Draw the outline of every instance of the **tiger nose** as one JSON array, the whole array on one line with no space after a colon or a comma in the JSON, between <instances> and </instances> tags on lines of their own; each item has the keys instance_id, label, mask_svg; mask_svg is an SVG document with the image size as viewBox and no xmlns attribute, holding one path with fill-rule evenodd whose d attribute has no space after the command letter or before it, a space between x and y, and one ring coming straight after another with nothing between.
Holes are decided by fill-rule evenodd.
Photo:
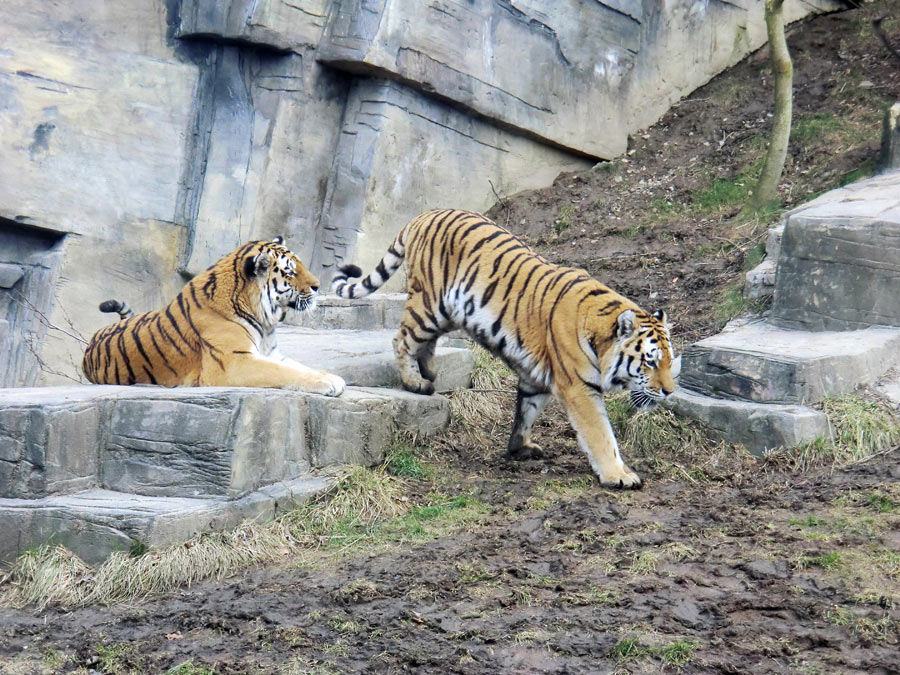
<instances>
[{"instance_id":1,"label":"tiger nose","mask_svg":"<svg viewBox=\"0 0 900 675\"><path fill-rule=\"evenodd\" d=\"M666 389L668 388L662 387L661 388L661 392L664 397L668 397L670 395L674 392L674 388Z\"/></svg>"},{"instance_id":2,"label":"tiger nose","mask_svg":"<svg viewBox=\"0 0 900 675\"><path fill-rule=\"evenodd\" d=\"M318 292L319 288L319 286L317 285L312 285L311 284L310 289L312 292Z\"/></svg>"}]
</instances>

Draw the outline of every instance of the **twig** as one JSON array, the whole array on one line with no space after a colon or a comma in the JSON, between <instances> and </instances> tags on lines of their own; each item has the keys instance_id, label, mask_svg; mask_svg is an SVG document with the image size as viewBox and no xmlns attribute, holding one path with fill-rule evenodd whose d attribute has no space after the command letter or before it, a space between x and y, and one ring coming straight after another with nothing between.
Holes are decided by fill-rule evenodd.
<instances>
[{"instance_id":1,"label":"twig","mask_svg":"<svg viewBox=\"0 0 900 675\"><path fill-rule=\"evenodd\" d=\"M88 341L82 337L57 326L50 322L47 316L32 303L19 291L15 291L15 295L17 296L19 301L26 305L38 316L40 320L47 328L59 331L80 342L85 345L87 345Z\"/></svg>"},{"instance_id":2,"label":"twig","mask_svg":"<svg viewBox=\"0 0 900 675\"><path fill-rule=\"evenodd\" d=\"M881 24L885 19L889 18L888 15L883 15L873 20L873 26L876 33L890 53L900 61L900 51L899 51L891 45L881 25Z\"/></svg>"},{"instance_id":3,"label":"twig","mask_svg":"<svg viewBox=\"0 0 900 675\"><path fill-rule=\"evenodd\" d=\"M878 452L868 456L856 461L850 463L848 466L852 466L864 463L869 461L880 456L882 456L898 450L900 449L900 445L897 445Z\"/></svg>"}]
</instances>

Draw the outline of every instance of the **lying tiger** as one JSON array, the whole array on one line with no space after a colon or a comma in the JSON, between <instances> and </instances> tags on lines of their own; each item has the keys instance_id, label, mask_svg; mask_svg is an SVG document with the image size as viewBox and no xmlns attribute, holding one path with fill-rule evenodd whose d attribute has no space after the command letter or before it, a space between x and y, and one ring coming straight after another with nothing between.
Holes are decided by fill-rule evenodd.
<instances>
[{"instance_id":1,"label":"lying tiger","mask_svg":"<svg viewBox=\"0 0 900 675\"><path fill-rule=\"evenodd\" d=\"M347 282L363 273L356 265L343 265L331 284L335 294L345 298L363 298L384 284L406 259L409 295L401 325L393 344L404 388L425 395L434 393L434 351L438 336L461 326L477 342L505 361L519 376L514 422L507 450L514 459L540 457L540 449L531 439L532 426L552 394L564 405L593 470L604 485L639 488L642 480L624 464L607 416L602 394L627 387L635 404L644 405L666 398L676 387L670 370L673 355L665 312L647 314L636 305L589 276L584 270L557 266L537 254L513 234L477 213L446 209L424 212L402 229L374 271L360 281Z\"/></svg>"},{"instance_id":2,"label":"lying tiger","mask_svg":"<svg viewBox=\"0 0 900 675\"><path fill-rule=\"evenodd\" d=\"M346 385L341 377L309 368L279 353L276 341L275 326L285 317L288 310L305 311L315 306L319 282L279 237L272 241L255 241L243 245L191 280L178 294L174 301L163 309L134 316L126 304L112 299L101 304L100 311L120 313L120 320L98 331L89 343L82 362L83 372L91 382L99 384L125 384L146 383L167 386L221 386L278 387L339 397Z\"/></svg>"}]
</instances>

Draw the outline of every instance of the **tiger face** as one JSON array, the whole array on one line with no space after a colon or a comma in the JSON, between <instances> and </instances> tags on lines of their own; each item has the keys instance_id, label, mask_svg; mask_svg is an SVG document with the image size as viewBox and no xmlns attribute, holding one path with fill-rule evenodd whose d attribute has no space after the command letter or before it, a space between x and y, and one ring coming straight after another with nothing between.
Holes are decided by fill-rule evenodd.
<instances>
[{"instance_id":1,"label":"tiger face","mask_svg":"<svg viewBox=\"0 0 900 675\"><path fill-rule=\"evenodd\" d=\"M262 285L260 289L261 301L265 314L275 323L284 319L288 309L300 312L313 309L316 305L319 286L319 279L312 274L292 251L284 246L282 238L279 237L262 245L258 253L247 257L245 267L248 276L258 279Z\"/></svg>"},{"instance_id":2,"label":"tiger face","mask_svg":"<svg viewBox=\"0 0 900 675\"><path fill-rule=\"evenodd\" d=\"M624 389L631 391L631 404L638 408L648 408L669 396L676 387L671 371L673 356L666 314L660 310L649 316L640 316L630 309L620 313L616 323L616 347L613 351L615 356L607 375L611 390Z\"/></svg>"}]
</instances>

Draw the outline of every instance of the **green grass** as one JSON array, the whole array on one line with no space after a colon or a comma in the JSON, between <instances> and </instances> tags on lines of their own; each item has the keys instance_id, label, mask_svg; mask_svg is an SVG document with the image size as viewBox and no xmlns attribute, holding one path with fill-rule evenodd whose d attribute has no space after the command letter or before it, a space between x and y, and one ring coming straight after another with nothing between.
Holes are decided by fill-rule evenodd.
<instances>
[{"instance_id":1,"label":"green grass","mask_svg":"<svg viewBox=\"0 0 900 675\"><path fill-rule=\"evenodd\" d=\"M557 218L554 222L554 230L557 236L560 235L571 227L576 210L574 205L570 204L566 204L561 208Z\"/></svg>"},{"instance_id":2,"label":"green grass","mask_svg":"<svg viewBox=\"0 0 900 675\"><path fill-rule=\"evenodd\" d=\"M660 659L665 666L681 667L687 664L693 657L694 653L701 644L695 640L677 640L664 645L653 647L642 646L637 638L625 638L617 643L610 651L610 656L621 662L652 657Z\"/></svg>"},{"instance_id":3,"label":"green grass","mask_svg":"<svg viewBox=\"0 0 900 675\"><path fill-rule=\"evenodd\" d=\"M404 443L398 443L389 449L384 462L384 468L391 475L402 478L409 478L418 479L425 478L429 473L419 460L416 454L415 449Z\"/></svg>"},{"instance_id":4,"label":"green grass","mask_svg":"<svg viewBox=\"0 0 900 675\"><path fill-rule=\"evenodd\" d=\"M797 559L796 568L800 570L815 567L828 571L834 571L841 568L844 563L841 553L837 552L832 552L816 556L801 556Z\"/></svg>"},{"instance_id":5,"label":"green grass","mask_svg":"<svg viewBox=\"0 0 900 675\"><path fill-rule=\"evenodd\" d=\"M806 146L822 142L829 135L841 131L845 126L845 122L840 118L830 114L804 114L793 116L789 142Z\"/></svg>"},{"instance_id":6,"label":"green grass","mask_svg":"<svg viewBox=\"0 0 900 675\"><path fill-rule=\"evenodd\" d=\"M766 255L766 248L765 243L761 242L752 247L746 252L743 265L744 270L749 270L754 268L762 262Z\"/></svg>"},{"instance_id":7,"label":"green grass","mask_svg":"<svg viewBox=\"0 0 900 675\"><path fill-rule=\"evenodd\" d=\"M770 299L748 299L743 292L743 282L739 281L725 287L719 300L714 306L712 312L713 317L720 328L733 319L747 312L761 312Z\"/></svg>"},{"instance_id":8,"label":"green grass","mask_svg":"<svg viewBox=\"0 0 900 675\"><path fill-rule=\"evenodd\" d=\"M890 512L897 508L900 504L879 493L871 493L868 497L866 503L867 506L880 513L885 513Z\"/></svg>"},{"instance_id":9,"label":"green grass","mask_svg":"<svg viewBox=\"0 0 900 675\"><path fill-rule=\"evenodd\" d=\"M873 159L866 162L859 167L843 174L838 179L838 187L841 187L872 175L875 171L876 161Z\"/></svg>"},{"instance_id":10,"label":"green grass","mask_svg":"<svg viewBox=\"0 0 900 675\"><path fill-rule=\"evenodd\" d=\"M165 675L215 675L215 670L202 666L196 666L190 660L174 666L165 672Z\"/></svg>"},{"instance_id":11,"label":"green grass","mask_svg":"<svg viewBox=\"0 0 900 675\"><path fill-rule=\"evenodd\" d=\"M692 193L691 198L692 206L697 210L704 212L716 211L722 208L741 204L745 202L752 185L753 181L743 174L735 179L715 178L710 185Z\"/></svg>"}]
</instances>

